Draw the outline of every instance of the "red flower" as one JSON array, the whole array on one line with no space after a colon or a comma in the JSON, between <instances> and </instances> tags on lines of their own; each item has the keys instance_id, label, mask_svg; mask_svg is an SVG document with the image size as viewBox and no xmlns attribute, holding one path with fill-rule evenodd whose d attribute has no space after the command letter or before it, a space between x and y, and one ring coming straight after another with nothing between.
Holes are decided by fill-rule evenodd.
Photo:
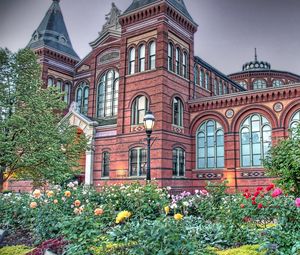
<instances>
[{"instance_id":1,"label":"red flower","mask_svg":"<svg viewBox=\"0 0 300 255\"><path fill-rule=\"evenodd\" d=\"M245 189L244 192L247 193L250 191L247 189Z\"/></svg>"},{"instance_id":2,"label":"red flower","mask_svg":"<svg viewBox=\"0 0 300 255\"><path fill-rule=\"evenodd\" d=\"M271 189L275 188L275 185L273 183L269 185L266 189L268 191L273 190Z\"/></svg>"},{"instance_id":3,"label":"red flower","mask_svg":"<svg viewBox=\"0 0 300 255\"><path fill-rule=\"evenodd\" d=\"M245 205L243 204L240 205L241 208L245 208Z\"/></svg>"},{"instance_id":4,"label":"red flower","mask_svg":"<svg viewBox=\"0 0 300 255\"><path fill-rule=\"evenodd\" d=\"M256 198L256 197L255 196L251 198L254 202Z\"/></svg>"},{"instance_id":5,"label":"red flower","mask_svg":"<svg viewBox=\"0 0 300 255\"><path fill-rule=\"evenodd\" d=\"M252 205L256 205L257 204L255 200L253 200L252 203Z\"/></svg>"},{"instance_id":6,"label":"red flower","mask_svg":"<svg viewBox=\"0 0 300 255\"><path fill-rule=\"evenodd\" d=\"M257 187L257 189L256 189L258 192L263 190L263 187Z\"/></svg>"},{"instance_id":7,"label":"red flower","mask_svg":"<svg viewBox=\"0 0 300 255\"><path fill-rule=\"evenodd\" d=\"M259 208L257 209L262 209L263 207L263 206L260 202L257 207Z\"/></svg>"},{"instance_id":8,"label":"red flower","mask_svg":"<svg viewBox=\"0 0 300 255\"><path fill-rule=\"evenodd\" d=\"M262 198L264 198L264 195L262 194L259 196Z\"/></svg>"},{"instance_id":9,"label":"red flower","mask_svg":"<svg viewBox=\"0 0 300 255\"><path fill-rule=\"evenodd\" d=\"M254 197L257 197L260 193L260 191L256 191L254 194Z\"/></svg>"}]
</instances>

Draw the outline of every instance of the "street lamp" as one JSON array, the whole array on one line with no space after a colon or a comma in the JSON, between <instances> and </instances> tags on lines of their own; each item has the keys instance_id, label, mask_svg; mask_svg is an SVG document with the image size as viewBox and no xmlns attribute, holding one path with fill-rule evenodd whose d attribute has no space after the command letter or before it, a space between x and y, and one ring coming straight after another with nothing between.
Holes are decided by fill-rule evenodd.
<instances>
[{"instance_id":1,"label":"street lamp","mask_svg":"<svg viewBox=\"0 0 300 255\"><path fill-rule=\"evenodd\" d=\"M153 113L151 111L147 111L144 117L144 125L147 136L147 167L146 180L149 181L151 180L150 167L150 148L151 134L154 126L155 120Z\"/></svg>"}]
</instances>

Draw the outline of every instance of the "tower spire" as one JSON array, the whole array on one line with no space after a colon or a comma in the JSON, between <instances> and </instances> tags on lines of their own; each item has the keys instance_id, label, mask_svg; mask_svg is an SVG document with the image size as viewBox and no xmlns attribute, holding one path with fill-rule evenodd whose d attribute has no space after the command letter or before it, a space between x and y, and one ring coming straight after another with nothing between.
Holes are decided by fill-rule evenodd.
<instances>
[{"instance_id":1,"label":"tower spire","mask_svg":"<svg viewBox=\"0 0 300 255\"><path fill-rule=\"evenodd\" d=\"M257 49L255 47L255 61L257 61Z\"/></svg>"}]
</instances>

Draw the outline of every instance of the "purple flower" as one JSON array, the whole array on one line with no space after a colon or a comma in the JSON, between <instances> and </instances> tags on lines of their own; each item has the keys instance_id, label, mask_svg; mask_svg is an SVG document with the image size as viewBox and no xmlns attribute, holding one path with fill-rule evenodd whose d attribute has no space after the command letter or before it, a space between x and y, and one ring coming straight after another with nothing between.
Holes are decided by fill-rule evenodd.
<instances>
[{"instance_id":1,"label":"purple flower","mask_svg":"<svg viewBox=\"0 0 300 255\"><path fill-rule=\"evenodd\" d=\"M296 207L299 208L300 206L300 198L296 198L295 203Z\"/></svg>"}]
</instances>

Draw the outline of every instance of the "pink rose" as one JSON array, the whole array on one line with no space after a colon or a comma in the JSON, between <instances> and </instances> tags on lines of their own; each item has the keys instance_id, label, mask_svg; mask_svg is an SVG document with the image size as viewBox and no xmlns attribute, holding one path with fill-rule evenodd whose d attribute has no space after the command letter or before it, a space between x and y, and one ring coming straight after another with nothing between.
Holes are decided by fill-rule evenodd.
<instances>
[{"instance_id":1,"label":"pink rose","mask_svg":"<svg viewBox=\"0 0 300 255\"><path fill-rule=\"evenodd\" d=\"M296 198L295 203L296 207L298 207L299 209L300 205L300 198Z\"/></svg>"},{"instance_id":2,"label":"pink rose","mask_svg":"<svg viewBox=\"0 0 300 255\"><path fill-rule=\"evenodd\" d=\"M277 188L273 191L272 196L272 197L276 197L282 194L282 190L279 188Z\"/></svg>"}]
</instances>

